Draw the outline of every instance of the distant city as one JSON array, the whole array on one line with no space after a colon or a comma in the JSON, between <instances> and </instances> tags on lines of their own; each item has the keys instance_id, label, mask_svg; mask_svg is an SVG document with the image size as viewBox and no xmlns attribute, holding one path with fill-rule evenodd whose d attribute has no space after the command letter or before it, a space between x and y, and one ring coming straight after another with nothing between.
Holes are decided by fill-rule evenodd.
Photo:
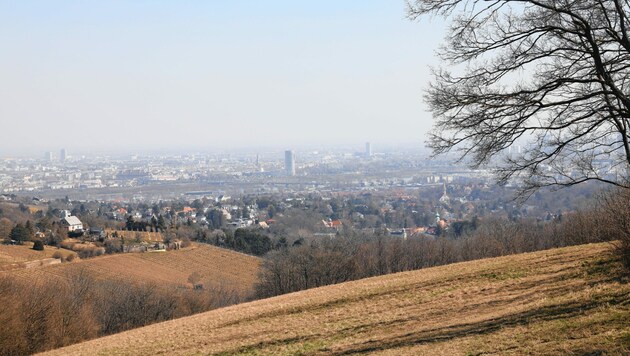
<instances>
[{"instance_id":1,"label":"distant city","mask_svg":"<svg viewBox=\"0 0 630 356\"><path fill-rule=\"evenodd\" d=\"M44 153L42 158L10 158L0 159L0 193L36 195L47 198L56 198L68 196L73 199L108 201L142 201L153 202L191 197L229 195L283 193L312 193L374 191L396 187L415 187L437 185L444 183L492 183L492 171L485 169L474 170L461 163L454 163L452 159L432 159L418 150L405 150L381 152L367 141L363 149L354 151L336 149L322 150L294 150L276 151L205 154L134 154L114 156L75 156L63 147L58 151L58 155L50 151ZM509 152L519 153L523 150L519 145ZM600 161L603 171L609 163Z\"/></svg>"},{"instance_id":2,"label":"distant city","mask_svg":"<svg viewBox=\"0 0 630 356\"><path fill-rule=\"evenodd\" d=\"M199 195L231 195L265 193L317 192L375 190L397 186L406 187L465 181L491 179L488 170L472 170L461 164L454 164L450 161L429 159L425 153L418 150L405 150L381 152L369 142L355 151L334 149L326 150L294 150L276 151L205 154L134 154L114 156L105 155L90 157L74 155L63 147L57 152L46 151L41 158L10 158L0 159L0 193L37 195L50 198L69 196L73 199L110 201L121 200L159 201Z\"/></svg>"}]
</instances>

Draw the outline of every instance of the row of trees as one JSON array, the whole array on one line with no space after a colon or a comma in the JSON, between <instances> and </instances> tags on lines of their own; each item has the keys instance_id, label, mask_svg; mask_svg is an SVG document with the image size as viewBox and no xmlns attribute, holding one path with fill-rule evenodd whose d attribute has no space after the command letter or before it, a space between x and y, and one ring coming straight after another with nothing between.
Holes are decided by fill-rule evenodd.
<instances>
[{"instance_id":1,"label":"row of trees","mask_svg":"<svg viewBox=\"0 0 630 356\"><path fill-rule=\"evenodd\" d=\"M630 197L624 191L615 195L607 195L598 209L571 214L558 221L544 223L533 220L512 221L504 218L491 218L475 223L476 229L461 228L460 237L454 234L449 237L414 239L404 240L387 236L351 236L331 239L315 240L296 248L287 248L272 252L265 259L257 288L257 297L267 297L356 279L465 261L601 241L614 241L626 265L630 268L628 253L630 242L630 207L627 203Z\"/></svg>"},{"instance_id":2,"label":"row of trees","mask_svg":"<svg viewBox=\"0 0 630 356\"><path fill-rule=\"evenodd\" d=\"M149 221L136 221L131 215L127 217L125 224L125 229L129 231L137 231L164 232L167 227L166 221L162 215L158 215L158 217L153 216Z\"/></svg>"}]
</instances>

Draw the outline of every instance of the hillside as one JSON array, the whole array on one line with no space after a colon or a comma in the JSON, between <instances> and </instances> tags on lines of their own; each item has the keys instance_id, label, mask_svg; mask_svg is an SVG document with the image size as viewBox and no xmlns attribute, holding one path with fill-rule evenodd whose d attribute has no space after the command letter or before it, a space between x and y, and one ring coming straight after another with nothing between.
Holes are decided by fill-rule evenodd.
<instances>
[{"instance_id":1,"label":"hillside","mask_svg":"<svg viewBox=\"0 0 630 356\"><path fill-rule=\"evenodd\" d=\"M346 354L370 352L389 354L452 354L515 353L558 354L600 352L615 354L630 352L630 286L610 277L618 267L605 244L573 247L457 264L373 278L305 291L229 307L121 333L54 351L50 354L185 354L233 352L261 354L274 353L288 354L305 353Z\"/></svg>"},{"instance_id":2,"label":"hillside","mask_svg":"<svg viewBox=\"0 0 630 356\"><path fill-rule=\"evenodd\" d=\"M68 250L54 248L47 246L45 247L44 251L37 251L32 249L33 243L31 242L27 242L23 245L8 245L0 244L0 271L13 269L24 268L25 263L33 261L39 261L52 258L57 251L64 258L70 255L76 255L76 253Z\"/></svg>"},{"instance_id":3,"label":"hillside","mask_svg":"<svg viewBox=\"0 0 630 356\"><path fill-rule=\"evenodd\" d=\"M138 238L142 241L149 242L162 242L164 239L162 233L158 232L136 231L106 229L105 231L109 236L115 234L119 237L124 237L125 239L132 240Z\"/></svg>"},{"instance_id":4,"label":"hillside","mask_svg":"<svg viewBox=\"0 0 630 356\"><path fill-rule=\"evenodd\" d=\"M259 258L204 244L193 244L190 248L165 252L132 253L101 256L70 263L66 263L44 267L0 272L0 276L4 273L21 278L31 280L40 278L63 277L74 271L85 270L92 273L98 279L116 279L135 282L146 282L169 286L190 286L188 279L192 273L198 273L201 281L209 287L220 287L244 293L252 292L259 265Z\"/></svg>"}]
</instances>

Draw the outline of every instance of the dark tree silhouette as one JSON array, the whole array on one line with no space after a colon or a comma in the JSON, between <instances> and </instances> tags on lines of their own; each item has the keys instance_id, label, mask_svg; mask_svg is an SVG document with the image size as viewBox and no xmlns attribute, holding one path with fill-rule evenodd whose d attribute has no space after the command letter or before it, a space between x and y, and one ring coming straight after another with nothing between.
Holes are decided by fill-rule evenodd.
<instances>
[{"instance_id":1,"label":"dark tree silhouette","mask_svg":"<svg viewBox=\"0 0 630 356\"><path fill-rule=\"evenodd\" d=\"M32 236L28 228L19 223L11 230L11 231L9 236L11 240L13 240L20 244L30 240Z\"/></svg>"},{"instance_id":2,"label":"dark tree silhouette","mask_svg":"<svg viewBox=\"0 0 630 356\"><path fill-rule=\"evenodd\" d=\"M460 159L469 159L472 166L491 164L497 171L499 182L504 183L511 179L522 179L524 183L521 193L527 196L542 186L567 186L590 180L596 180L629 189L627 174L630 165L630 40L628 35L630 4L627 0L532 0L514 1L498 0L486 2L451 0L409 0L408 5L410 19L434 15L452 20L445 44L438 55L449 68L434 68L434 79L426 93L425 98L436 121L429 143L435 154L458 152ZM507 154L506 149L523 141L525 150L516 154Z\"/></svg>"}]
</instances>

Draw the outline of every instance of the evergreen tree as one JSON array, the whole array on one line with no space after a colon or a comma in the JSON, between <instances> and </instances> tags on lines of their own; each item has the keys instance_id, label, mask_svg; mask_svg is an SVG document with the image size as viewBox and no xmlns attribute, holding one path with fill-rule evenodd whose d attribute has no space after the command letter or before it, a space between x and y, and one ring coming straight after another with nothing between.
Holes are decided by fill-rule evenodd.
<instances>
[{"instance_id":1,"label":"evergreen tree","mask_svg":"<svg viewBox=\"0 0 630 356\"><path fill-rule=\"evenodd\" d=\"M131 231L133 230L135 223L135 222L132 216L130 216L132 215L128 216L126 223L126 230Z\"/></svg>"},{"instance_id":2,"label":"evergreen tree","mask_svg":"<svg viewBox=\"0 0 630 356\"><path fill-rule=\"evenodd\" d=\"M164 232L165 228L166 230L166 225L165 220L162 215L159 215L158 219L157 220L157 228L159 228L159 231Z\"/></svg>"},{"instance_id":3,"label":"evergreen tree","mask_svg":"<svg viewBox=\"0 0 630 356\"><path fill-rule=\"evenodd\" d=\"M11 230L10 237L10 239L15 241L19 244L23 244L23 242L28 241L31 239L31 235L29 234L29 230L23 225L19 223Z\"/></svg>"}]
</instances>

